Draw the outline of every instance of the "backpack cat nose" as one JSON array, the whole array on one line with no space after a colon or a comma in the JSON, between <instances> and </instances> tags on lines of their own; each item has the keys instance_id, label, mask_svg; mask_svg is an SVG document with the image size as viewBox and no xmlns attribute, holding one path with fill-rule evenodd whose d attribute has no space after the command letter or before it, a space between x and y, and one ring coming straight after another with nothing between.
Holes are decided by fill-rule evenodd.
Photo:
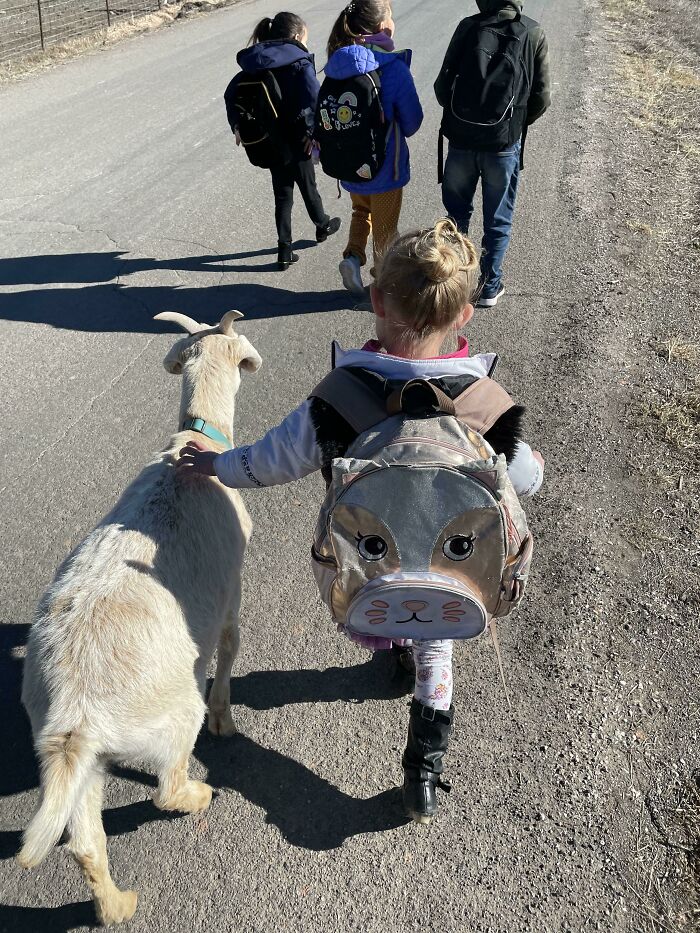
<instances>
[{"instance_id":1,"label":"backpack cat nose","mask_svg":"<svg viewBox=\"0 0 700 933\"><path fill-rule=\"evenodd\" d=\"M426 608L427 608L428 604L426 602L417 600L408 600L401 604L406 610L413 612L418 612Z\"/></svg>"}]
</instances>

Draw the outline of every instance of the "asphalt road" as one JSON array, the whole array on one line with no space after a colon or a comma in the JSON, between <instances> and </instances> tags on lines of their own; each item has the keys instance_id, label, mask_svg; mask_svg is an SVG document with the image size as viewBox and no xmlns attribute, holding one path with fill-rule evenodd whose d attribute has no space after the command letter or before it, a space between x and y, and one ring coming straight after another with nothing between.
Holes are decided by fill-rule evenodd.
<instances>
[{"instance_id":1,"label":"asphalt road","mask_svg":"<svg viewBox=\"0 0 700 933\"><path fill-rule=\"evenodd\" d=\"M140 772L123 771L108 781L104 815L113 877L119 886L139 890L140 904L129 929L154 933L201 931L524 931L626 929L624 908L606 840L611 814L607 796L596 797L592 763L600 751L586 704L599 672L590 615L560 623L572 593L565 578L576 538L586 538L563 484L575 480L589 453L572 427L593 371L581 362L585 336L571 328L585 206L596 185L570 182L580 169L589 23L579 0L532 0L526 11L542 21L550 38L555 106L530 134L514 239L507 266L508 298L492 313L478 313L467 334L474 349L501 352L501 380L528 407L530 435L548 458L547 486L529 511L540 542L527 604L517 619L501 628L514 709L506 705L489 642L461 646L456 653L456 726L447 766L455 787L429 829L404 824L396 794L407 719L406 700L391 693L383 657L371 657L335 634L316 596L306 560L322 484L317 476L286 488L244 494L256 527L245 572L243 643L231 688L240 736L221 742L201 736L191 771L220 789L211 809L201 817L166 818L150 804L151 787ZM2 729L0 869L0 932L85 930L95 921L87 889L69 856L59 848L32 874L22 873L11 858L37 799L37 778L26 721L18 706L22 648L36 600L59 562L176 427L180 384L160 364L174 337L151 316L170 308L211 323L232 307L246 313L241 328L264 358L259 374L244 379L237 409L237 439L253 440L301 400L328 366L331 338L356 346L370 335L370 316L350 309L336 273L343 233L317 248L302 207L294 207L302 261L284 275L273 270L274 230L269 178L234 149L221 97L254 23L271 9L255 0L90 55L0 90L0 391L3 401L0 501L4 562L0 583ZM474 3L397 1L397 41L414 49L414 72L427 117L412 145L413 180L406 193L402 227L431 222L442 213L435 158L438 113L431 87L453 28ZM319 66L335 7L305 0L295 7L306 19ZM319 179L327 207L348 222L349 199L336 200L333 181Z\"/></svg>"}]
</instances>

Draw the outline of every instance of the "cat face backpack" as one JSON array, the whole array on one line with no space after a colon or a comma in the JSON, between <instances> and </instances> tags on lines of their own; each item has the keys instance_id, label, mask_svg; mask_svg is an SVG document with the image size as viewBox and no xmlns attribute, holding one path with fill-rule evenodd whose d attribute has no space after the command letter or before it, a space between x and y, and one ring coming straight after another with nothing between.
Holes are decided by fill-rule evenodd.
<instances>
[{"instance_id":1,"label":"cat face backpack","mask_svg":"<svg viewBox=\"0 0 700 933\"><path fill-rule=\"evenodd\" d=\"M491 620L509 614L522 599L534 547L526 519L508 475L505 456L495 454L482 436L514 402L491 378L476 378L452 400L433 380L416 379L396 385L367 370L345 367L333 370L311 395L329 404L358 435L343 455L332 460L327 495L320 512L312 553L312 564L319 591L336 621L352 633L391 639L468 639L483 633Z\"/></svg>"}]
</instances>

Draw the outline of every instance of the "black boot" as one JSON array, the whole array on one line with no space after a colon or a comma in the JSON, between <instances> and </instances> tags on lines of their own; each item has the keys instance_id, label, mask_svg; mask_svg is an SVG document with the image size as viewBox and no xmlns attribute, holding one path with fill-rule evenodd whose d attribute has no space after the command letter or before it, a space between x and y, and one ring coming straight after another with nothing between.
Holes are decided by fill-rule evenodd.
<instances>
[{"instance_id":1,"label":"black boot","mask_svg":"<svg viewBox=\"0 0 700 933\"><path fill-rule=\"evenodd\" d=\"M330 219L325 225L316 227L316 241L319 243L325 242L329 236L337 232L341 226L341 222L340 218L336 217Z\"/></svg>"},{"instance_id":2,"label":"black boot","mask_svg":"<svg viewBox=\"0 0 700 933\"><path fill-rule=\"evenodd\" d=\"M299 256L293 252L290 244L278 243L278 256L277 260L278 268L281 271L287 270L290 264L295 263L299 260Z\"/></svg>"},{"instance_id":3,"label":"black boot","mask_svg":"<svg viewBox=\"0 0 700 933\"><path fill-rule=\"evenodd\" d=\"M402 758L402 766L404 771L403 802L407 814L419 823L428 824L437 811L436 786L449 792L451 786L441 780L443 769L443 757L447 749L454 712L454 705L447 711L436 710L423 705L414 698L411 703L407 745Z\"/></svg>"},{"instance_id":4,"label":"black boot","mask_svg":"<svg viewBox=\"0 0 700 933\"><path fill-rule=\"evenodd\" d=\"M391 652L391 682L404 694L413 693L415 680L415 664L411 647L403 647L392 643Z\"/></svg>"}]
</instances>

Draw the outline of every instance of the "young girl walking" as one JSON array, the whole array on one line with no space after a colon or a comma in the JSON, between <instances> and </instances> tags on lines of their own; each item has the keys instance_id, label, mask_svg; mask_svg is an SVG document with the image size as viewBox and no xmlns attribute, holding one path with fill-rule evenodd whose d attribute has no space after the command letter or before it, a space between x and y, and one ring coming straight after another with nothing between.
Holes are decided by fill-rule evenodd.
<instances>
[{"instance_id":1,"label":"young girl walking","mask_svg":"<svg viewBox=\"0 0 700 933\"><path fill-rule=\"evenodd\" d=\"M230 82L224 95L229 123L239 145L241 141L239 126L241 114L236 104L241 78L272 72L281 92L282 112L278 114L280 139L279 160L270 167L275 204L275 216L278 238L278 269L285 270L300 257L292 251L292 230L291 221L294 185L298 186L310 218L315 225L317 242L323 242L340 228L340 219L328 217L316 185L314 164L311 159L315 109L320 85L316 76L313 56L306 47L308 32L305 22L295 14L281 11L273 18L263 18L255 28L248 47L238 52L237 61L243 71Z\"/></svg>"},{"instance_id":2,"label":"young girl walking","mask_svg":"<svg viewBox=\"0 0 700 933\"><path fill-rule=\"evenodd\" d=\"M361 269L365 264L368 239L372 235L375 268L378 259L396 236L404 189L410 178L409 152L406 139L416 133L422 124L423 114L410 69L411 50L395 51L391 4L386 0L352 0L336 19L328 41L328 62L324 70L329 78L342 79L379 70L380 80L379 95L387 127L385 159L379 172L370 182L342 182L343 188L351 194L352 216L348 240L339 268L344 286L358 297L365 297Z\"/></svg>"},{"instance_id":3,"label":"young girl walking","mask_svg":"<svg viewBox=\"0 0 700 933\"><path fill-rule=\"evenodd\" d=\"M378 262L376 283L371 292L375 316L375 336L360 349L344 351L334 343L334 366L368 374L371 382L379 377L389 385L415 386L417 380L430 380L448 394L451 386L468 385L491 374L496 363L493 353L470 357L466 340L461 336L457 352L444 354L443 344L471 319L479 276L479 263L473 246L449 220L441 220L435 227L401 236ZM286 483L320 469L327 480L332 463L338 464L358 434L341 414L319 396L312 395L258 442L218 454L193 441L181 451L178 466L218 478L226 485L238 488L262 487ZM402 759L404 775L403 798L406 812L419 822L427 822L437 810L435 787L442 786L443 761L454 713L452 702L452 640L441 638L408 642L401 638L389 640L355 633L345 626L344 633L367 648L390 648L412 654L416 669L414 698L411 704L407 743ZM482 436L495 453L504 453L512 485L519 495L533 495L542 483L543 459L520 439L523 408L514 404L500 387L495 387L506 407ZM364 520L352 514L348 523L353 545L366 560L365 567L377 568L388 547L381 537L351 523ZM458 562L470 555L474 540L451 533L444 541L445 554ZM408 522L408 536L424 534L421 521ZM400 604L419 613L428 603L407 601ZM434 497L440 487L433 483L427 495L440 508ZM411 503L399 502L399 511L411 513ZM404 556L414 545L413 540L403 540ZM456 620L465 615L450 604ZM382 616L383 608L368 611L368 615ZM372 606L387 606L379 599ZM429 551L436 545L431 535ZM487 537L484 527L477 536Z\"/></svg>"}]
</instances>

